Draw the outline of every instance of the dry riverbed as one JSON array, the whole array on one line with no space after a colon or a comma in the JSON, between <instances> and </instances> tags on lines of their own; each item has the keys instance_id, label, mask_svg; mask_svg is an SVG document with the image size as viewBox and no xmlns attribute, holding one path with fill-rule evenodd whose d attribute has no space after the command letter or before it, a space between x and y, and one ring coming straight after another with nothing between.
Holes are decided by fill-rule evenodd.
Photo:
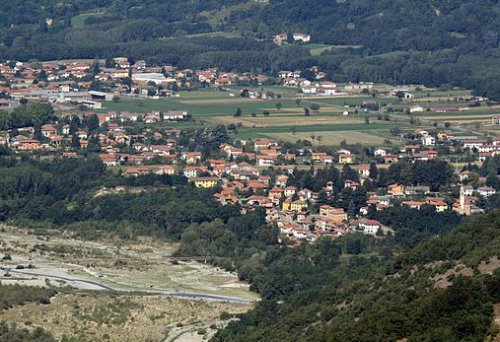
<instances>
[{"instance_id":1,"label":"dry riverbed","mask_svg":"<svg viewBox=\"0 0 500 342\"><path fill-rule=\"evenodd\" d=\"M65 335L79 337L84 340L135 341L141 340L158 341L201 341L210 337L227 322L227 317L250 310L258 296L248 290L248 284L239 281L236 274L199 262L171 259L177 245L144 238L137 241L81 241L56 232L39 237L28 230L5 226L0 228L0 257L11 255L0 263L3 270L0 276L1 283L64 288L49 305L29 304L0 312L0 319L28 327L42 326L58 337ZM226 320L221 320L220 316L224 311Z\"/></svg>"}]
</instances>

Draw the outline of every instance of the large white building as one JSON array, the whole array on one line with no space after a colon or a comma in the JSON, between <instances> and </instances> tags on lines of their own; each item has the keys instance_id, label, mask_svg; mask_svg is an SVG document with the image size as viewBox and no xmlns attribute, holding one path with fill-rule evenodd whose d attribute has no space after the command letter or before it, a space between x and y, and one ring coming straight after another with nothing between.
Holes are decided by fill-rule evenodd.
<instances>
[{"instance_id":1,"label":"large white building","mask_svg":"<svg viewBox=\"0 0 500 342\"><path fill-rule=\"evenodd\" d=\"M156 85L167 84L171 82L171 79L166 78L163 74L159 73L139 73L137 74L133 74L132 77L132 81L136 83L142 83L146 84L150 82L152 82L156 84Z\"/></svg>"},{"instance_id":2,"label":"large white building","mask_svg":"<svg viewBox=\"0 0 500 342\"><path fill-rule=\"evenodd\" d=\"M300 41L306 43L310 42L311 38L311 36L307 34L299 33L294 33L293 36L294 41Z\"/></svg>"}]
</instances>

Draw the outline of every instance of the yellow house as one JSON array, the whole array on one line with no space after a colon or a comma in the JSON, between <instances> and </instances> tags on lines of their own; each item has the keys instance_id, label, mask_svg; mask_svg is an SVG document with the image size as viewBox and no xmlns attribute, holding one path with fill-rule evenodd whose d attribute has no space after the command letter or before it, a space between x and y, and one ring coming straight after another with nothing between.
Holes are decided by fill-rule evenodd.
<instances>
[{"instance_id":1,"label":"yellow house","mask_svg":"<svg viewBox=\"0 0 500 342\"><path fill-rule=\"evenodd\" d=\"M446 132L442 131L440 131L437 135L438 140L444 141L448 140L448 136Z\"/></svg>"},{"instance_id":2,"label":"yellow house","mask_svg":"<svg viewBox=\"0 0 500 342\"><path fill-rule=\"evenodd\" d=\"M312 160L315 162L320 162L322 161L322 157L324 157L328 156L327 153L313 153L312 156Z\"/></svg>"},{"instance_id":3,"label":"yellow house","mask_svg":"<svg viewBox=\"0 0 500 342\"><path fill-rule=\"evenodd\" d=\"M346 212L341 208L337 208L327 205L322 205L320 208L319 212L320 216L322 216L336 223L341 223L346 220L347 220L348 217Z\"/></svg>"},{"instance_id":4,"label":"yellow house","mask_svg":"<svg viewBox=\"0 0 500 342\"><path fill-rule=\"evenodd\" d=\"M342 164L350 164L354 162L354 156L351 154L339 154L339 163Z\"/></svg>"},{"instance_id":5,"label":"yellow house","mask_svg":"<svg viewBox=\"0 0 500 342\"><path fill-rule=\"evenodd\" d=\"M307 202L299 200L298 200L291 203L291 210L299 212L301 212L303 208L307 209Z\"/></svg>"},{"instance_id":6,"label":"yellow house","mask_svg":"<svg viewBox=\"0 0 500 342\"><path fill-rule=\"evenodd\" d=\"M286 199L282 204L282 209L283 211L287 211L291 209L291 207L292 201L290 199Z\"/></svg>"},{"instance_id":7,"label":"yellow house","mask_svg":"<svg viewBox=\"0 0 500 342\"><path fill-rule=\"evenodd\" d=\"M404 185L396 184L395 184L388 185L387 189L388 194L395 196L403 196L405 193L405 187Z\"/></svg>"},{"instance_id":8,"label":"yellow house","mask_svg":"<svg viewBox=\"0 0 500 342\"><path fill-rule=\"evenodd\" d=\"M181 157L185 160L187 164L194 164L198 163L201 159L201 153L199 152L190 152L186 153Z\"/></svg>"},{"instance_id":9,"label":"yellow house","mask_svg":"<svg viewBox=\"0 0 500 342\"><path fill-rule=\"evenodd\" d=\"M215 187L218 183L218 179L215 177L194 177L196 178L192 178L191 181L194 182L195 186L198 188L210 188Z\"/></svg>"}]
</instances>

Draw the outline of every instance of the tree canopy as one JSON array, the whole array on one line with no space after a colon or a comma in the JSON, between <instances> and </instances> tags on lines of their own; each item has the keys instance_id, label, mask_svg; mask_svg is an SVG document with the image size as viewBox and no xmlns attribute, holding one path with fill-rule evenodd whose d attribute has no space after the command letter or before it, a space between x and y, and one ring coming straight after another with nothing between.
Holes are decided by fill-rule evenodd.
<instances>
[{"instance_id":1,"label":"tree canopy","mask_svg":"<svg viewBox=\"0 0 500 342\"><path fill-rule=\"evenodd\" d=\"M352 1L310 1L288 0L272 1L268 4L255 3L245 7L242 0L136 1L97 0L81 2L69 0L62 5L56 0L36 1L31 0L15 6L6 2L0 3L0 42L0 58L26 60L35 59L43 60L127 56L133 60L144 59L154 63L169 63L182 67L197 68L218 67L228 71L262 71L275 74L280 70L298 69L304 71L313 66L318 66L337 82L366 81L435 86L451 84L473 89L477 94L500 100L499 62L497 57L500 47L498 28L499 17L498 4L493 1L465 1L426 0L415 3L407 0L385 1L356 0ZM343 49L327 49L319 55L313 55L307 47L296 43L280 47L272 45L272 35L284 32L300 32L311 33L313 43L351 47ZM84 13L83 24L76 24L75 17ZM223 32L219 35L198 37L196 34ZM212 24L208 14L218 19ZM90 11L95 11L96 15L84 15ZM53 19L49 26L46 22L47 18Z\"/></svg>"}]
</instances>

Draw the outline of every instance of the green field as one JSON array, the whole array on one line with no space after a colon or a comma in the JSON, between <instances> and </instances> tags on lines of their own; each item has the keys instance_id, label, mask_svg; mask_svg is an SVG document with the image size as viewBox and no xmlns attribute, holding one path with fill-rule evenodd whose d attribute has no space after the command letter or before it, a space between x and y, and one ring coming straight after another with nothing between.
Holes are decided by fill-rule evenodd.
<instances>
[{"instance_id":1,"label":"green field","mask_svg":"<svg viewBox=\"0 0 500 342\"><path fill-rule=\"evenodd\" d=\"M303 140L308 140L315 145L338 145L344 140L349 144L355 144L357 143L375 145L382 145L389 141L393 144L397 144L401 143L401 140L391 137L383 130L373 130L369 131L333 131L315 132L283 133L275 133L262 136L275 139L282 141L295 142L300 139Z\"/></svg>"},{"instance_id":2,"label":"green field","mask_svg":"<svg viewBox=\"0 0 500 342\"><path fill-rule=\"evenodd\" d=\"M304 103L314 103L327 105L334 106L342 106L346 105L351 106L359 106L363 104L363 102L373 102L380 103L380 105L396 104L400 102L400 100L393 98L380 99L361 95L361 96L336 97L307 99L303 99Z\"/></svg>"},{"instance_id":3,"label":"green field","mask_svg":"<svg viewBox=\"0 0 500 342\"><path fill-rule=\"evenodd\" d=\"M228 97L220 100L205 100L200 99L191 101L186 98L165 99L155 100L123 100L117 103L106 103L105 108L100 112L115 111L119 112L126 111L141 113L147 113L153 111L180 110L180 109L187 110L196 117L203 116L230 116L234 114L239 107L242 110L243 114L250 115L252 112L261 113L266 110L270 112L277 111L275 107L276 103L282 103L281 111L286 111L287 108L296 108L296 104L289 100L256 100L236 98L232 98Z\"/></svg>"},{"instance_id":4,"label":"green field","mask_svg":"<svg viewBox=\"0 0 500 342\"><path fill-rule=\"evenodd\" d=\"M93 16L99 16L103 14L101 13L96 13L98 12L94 13L91 13L81 14L71 18L71 24L73 28L81 28L85 27L85 20L90 17Z\"/></svg>"},{"instance_id":5,"label":"green field","mask_svg":"<svg viewBox=\"0 0 500 342\"><path fill-rule=\"evenodd\" d=\"M237 136L242 139L253 139L261 137L269 137L276 138L281 136L290 134L294 136L293 131L300 136L306 134L309 136L313 133L324 136L334 132L341 132L336 135L346 135L344 139L339 140L343 140L348 138L348 132L363 133L363 134L349 142L356 143L366 143L368 142L363 140L368 136L373 136L383 140L392 138L389 133L389 128L396 125L390 124L361 124L312 125L281 126L277 126L261 128L243 128L239 129Z\"/></svg>"},{"instance_id":6,"label":"green field","mask_svg":"<svg viewBox=\"0 0 500 342\"><path fill-rule=\"evenodd\" d=\"M152 111L187 110L192 114L193 120L185 122L167 122L151 124L136 124L137 127L177 128L183 129L220 124L233 124L238 126L236 137L243 139L251 139L266 137L286 141L295 141L299 139L307 139L315 144L330 145L338 144L341 140L346 140L350 143L375 144L379 145L388 140L394 143L399 143L399 137L395 137L390 134L390 128L397 126L404 130L417 128L411 125L402 117L396 117L391 121L375 120L379 112L366 113L360 110L359 114L342 116L345 106L358 107L365 101L376 101L383 104L400 102L396 99L375 99L367 95L357 96L305 98L295 96L298 89L276 86L268 86L263 89L281 95L282 99L270 100L243 98L238 95L243 87L231 86L224 92L213 88L193 91L182 91L179 98L143 99L123 97L119 102L105 102L104 107L100 112L114 111L119 112L127 111L141 113L147 113ZM310 116L304 116L304 108L318 103L321 109L310 112ZM242 110L242 117L233 117L238 107ZM372 116L369 124L365 124L365 116ZM269 116L263 116L264 111L269 112ZM280 110L276 106L277 102L281 104ZM301 98L299 106L295 100ZM259 87L251 90L261 90Z\"/></svg>"},{"instance_id":7,"label":"green field","mask_svg":"<svg viewBox=\"0 0 500 342\"><path fill-rule=\"evenodd\" d=\"M303 98L297 107L296 98L297 89L293 88L278 86L273 86L263 87L264 91L269 91L281 95L281 99L267 100L243 98L239 96L240 91L245 88L252 90L261 90L261 88L252 88L237 86L230 86L227 91L220 91L212 89L195 91L188 91L182 92L179 98L144 99L128 98L124 97L118 102L104 102L104 108L98 112L117 111L127 111L141 113L145 113L157 110L163 110L184 109L189 111L195 115L233 115L237 108L241 108L243 114L260 113L265 111L281 113L291 109L295 112L298 107L300 108L316 104L322 106L322 112L326 112L337 113L343 109L344 105L353 106L359 106L365 101L374 101L372 97L363 96L359 97L349 96L344 97L312 98ZM395 99L384 99L379 101L382 105L397 102ZM281 103L281 109L279 112L275 107L277 103Z\"/></svg>"},{"instance_id":8,"label":"green field","mask_svg":"<svg viewBox=\"0 0 500 342\"><path fill-rule=\"evenodd\" d=\"M213 30L217 30L221 22L223 22L227 17L231 15L231 13L244 12L250 10L252 7L255 8L255 6L266 6L266 4L253 1L248 1L246 2L237 3L232 5L229 3L224 6L219 10L205 11L200 12L200 16L201 15L207 18L207 23L211 26Z\"/></svg>"},{"instance_id":9,"label":"green field","mask_svg":"<svg viewBox=\"0 0 500 342\"><path fill-rule=\"evenodd\" d=\"M217 31L213 32L208 32L204 33L192 34L184 35L183 38L208 38L217 37L234 38L238 38L242 37L240 33L236 32L230 32ZM168 40L177 39L180 37L176 36L172 36L174 37L170 37L160 38L163 40Z\"/></svg>"},{"instance_id":10,"label":"green field","mask_svg":"<svg viewBox=\"0 0 500 342\"><path fill-rule=\"evenodd\" d=\"M490 122L491 121L491 117L477 117L463 118L458 117L454 118L447 118L439 120L435 120L441 122L441 121L446 122L451 122L455 121L467 123L475 122L480 121L486 121Z\"/></svg>"},{"instance_id":11,"label":"green field","mask_svg":"<svg viewBox=\"0 0 500 342\"><path fill-rule=\"evenodd\" d=\"M240 91L245 87L231 87L229 91L206 90L182 92L180 98L162 98L157 100L151 99L139 99L123 97L119 102L104 102L104 108L98 111L103 112L113 111L120 112L125 111L141 113L147 113L153 111L162 111L180 109L187 110L195 116L230 116L234 114L239 107L244 114L249 115L253 112L261 114L263 111L276 112L286 112L287 108L296 110L297 106L292 95L297 90L292 88L272 86L274 87L264 87L264 91L270 91L282 95L282 99L271 100L267 100L243 98L239 96ZM279 111L275 108L277 103L281 103L281 108ZM303 106L309 105L304 102ZM231 93L236 96L230 96Z\"/></svg>"},{"instance_id":12,"label":"green field","mask_svg":"<svg viewBox=\"0 0 500 342\"><path fill-rule=\"evenodd\" d=\"M461 135L470 135L486 137L497 135L498 127L491 124L492 116L496 116L500 115L500 105L492 101L480 101L478 106L470 90L456 89L447 90L441 89L425 89L416 91L409 87L411 93L415 94L415 98L411 100L404 100L390 106L394 111L388 113L394 124L395 121L409 123L411 117L417 118L419 124L428 129L433 130L440 129L444 126ZM458 110L446 112L437 112L434 110L427 111L426 108L465 108L468 110ZM409 109L416 105L423 106L424 112L413 113L412 115L406 114ZM447 122L452 125L446 125Z\"/></svg>"},{"instance_id":13,"label":"green field","mask_svg":"<svg viewBox=\"0 0 500 342\"><path fill-rule=\"evenodd\" d=\"M426 95L430 95L431 98L448 97L446 98L453 97L461 98L466 98L471 96L471 92L467 90L455 90L445 91L430 89L426 89L428 90L419 91L415 91L414 94L416 98L424 98L429 97Z\"/></svg>"},{"instance_id":14,"label":"green field","mask_svg":"<svg viewBox=\"0 0 500 342\"><path fill-rule=\"evenodd\" d=\"M251 87L245 86L232 85L225 88L229 88L233 92L237 91L238 92L242 90L243 89L247 89L251 91L261 91L262 89L265 91L270 91L280 95L285 98L289 97L290 98L295 98L299 90L299 88L288 87L279 85Z\"/></svg>"},{"instance_id":15,"label":"green field","mask_svg":"<svg viewBox=\"0 0 500 342\"><path fill-rule=\"evenodd\" d=\"M310 50L311 55L315 56L319 55L324 52L327 51L334 49L357 49L362 47L359 45L333 45L314 43L304 45Z\"/></svg>"},{"instance_id":16,"label":"green field","mask_svg":"<svg viewBox=\"0 0 500 342\"><path fill-rule=\"evenodd\" d=\"M500 109L492 109L488 110L484 110L479 110L457 111L452 111L444 113L440 112L431 111L427 112L426 111L419 113L415 113L418 115L416 116L433 117L438 118L442 117L446 117L453 116L459 118L461 117L464 118L475 116L487 116L496 115L500 114Z\"/></svg>"}]
</instances>

